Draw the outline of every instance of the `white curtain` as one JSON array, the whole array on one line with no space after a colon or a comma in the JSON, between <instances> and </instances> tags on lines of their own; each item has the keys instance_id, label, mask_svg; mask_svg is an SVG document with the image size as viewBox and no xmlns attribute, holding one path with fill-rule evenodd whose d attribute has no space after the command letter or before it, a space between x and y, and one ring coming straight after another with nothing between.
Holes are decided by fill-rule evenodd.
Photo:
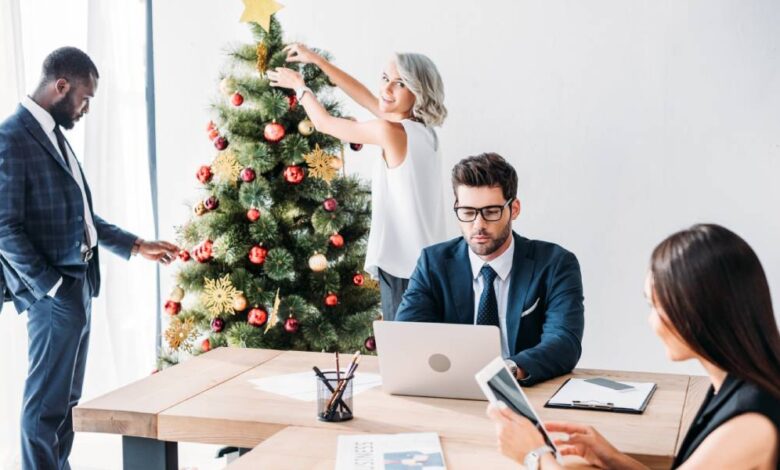
<instances>
[{"instance_id":1,"label":"white curtain","mask_svg":"<svg viewBox=\"0 0 780 470\"><path fill-rule=\"evenodd\" d=\"M138 0L108 2L97 0L24 0L0 0L0 120L11 114L23 93L31 93L45 55L59 46L71 45L82 48L92 57L100 72L99 86L89 113L68 136L82 163L92 190L96 214L147 239L154 236L148 163L145 97L145 4ZM92 307L92 329L83 399L94 397L149 374L154 367L156 289L155 268L151 262L135 258L127 262L104 250L101 254L102 290ZM3 343L0 355L0 469L13 469L19 466L19 414L26 367L26 315L18 316L11 304L5 304L0 320ZM113 436L76 434L71 462L80 468L109 468L118 463L97 460L107 456L94 450L115 445Z\"/></svg>"}]
</instances>

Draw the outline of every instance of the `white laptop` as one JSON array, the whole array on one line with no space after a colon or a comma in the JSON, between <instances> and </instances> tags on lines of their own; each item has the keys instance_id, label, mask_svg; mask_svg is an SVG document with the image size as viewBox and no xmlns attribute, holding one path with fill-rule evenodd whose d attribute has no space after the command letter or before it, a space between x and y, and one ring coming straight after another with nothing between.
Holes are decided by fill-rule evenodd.
<instances>
[{"instance_id":1,"label":"white laptop","mask_svg":"<svg viewBox=\"0 0 780 470\"><path fill-rule=\"evenodd\" d=\"M494 326L411 322L375 321L373 324L384 391L389 394L482 400L486 399L474 377L485 365L501 353L499 329Z\"/></svg>"}]
</instances>

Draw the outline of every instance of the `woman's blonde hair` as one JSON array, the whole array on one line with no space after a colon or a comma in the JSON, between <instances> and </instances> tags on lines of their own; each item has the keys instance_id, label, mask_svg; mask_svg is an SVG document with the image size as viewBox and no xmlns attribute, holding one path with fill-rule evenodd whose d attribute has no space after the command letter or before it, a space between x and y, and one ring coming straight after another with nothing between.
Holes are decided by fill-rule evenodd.
<instances>
[{"instance_id":1,"label":"woman's blonde hair","mask_svg":"<svg viewBox=\"0 0 780 470\"><path fill-rule=\"evenodd\" d=\"M405 84L415 97L415 103L412 110L412 116L429 126L440 126L444 121L447 115L447 110L444 104L444 88L442 79L433 61L423 54L413 53L395 53L395 59L399 74Z\"/></svg>"}]
</instances>

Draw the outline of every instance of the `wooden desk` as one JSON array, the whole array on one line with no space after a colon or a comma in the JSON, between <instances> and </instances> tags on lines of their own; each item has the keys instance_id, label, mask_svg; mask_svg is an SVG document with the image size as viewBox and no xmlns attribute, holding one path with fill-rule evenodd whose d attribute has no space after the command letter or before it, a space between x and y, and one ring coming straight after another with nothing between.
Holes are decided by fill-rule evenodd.
<instances>
[{"instance_id":1,"label":"wooden desk","mask_svg":"<svg viewBox=\"0 0 780 470\"><path fill-rule=\"evenodd\" d=\"M263 469L286 470L332 470L336 462L338 436L349 432L325 429L298 427L288 427L257 446L250 452L228 466L226 470L250 470ZM500 454L495 443L488 445L446 439L442 439L441 442L448 470L471 470L475 469L504 470L518 470L518 464ZM565 461L567 468L582 470L596 468L580 463L580 459L567 457Z\"/></svg>"},{"instance_id":2,"label":"wooden desk","mask_svg":"<svg viewBox=\"0 0 780 470\"><path fill-rule=\"evenodd\" d=\"M333 357L329 354L220 348L77 407L74 411L74 430L117 433L136 437L124 437L126 469L133 468L134 456L159 455L160 468L174 468L167 465L175 451L175 441L200 442L251 448L290 426L324 429L336 432L386 433L436 431L446 443L450 441L495 448L495 429L485 415L486 402L386 395L379 387L369 390L354 397L355 419L342 423L324 423L316 420L315 403L299 401L257 390L249 381L257 378L310 370L313 365L325 368L333 368ZM653 468L668 468L682 437L680 431L686 408L695 409L703 398L706 388L690 386L689 376L608 371L578 370L572 374L526 389L527 394L543 420L563 420L592 424L621 450L632 455ZM586 377L595 375L630 381L654 381L658 386L645 414L639 415L543 408L544 403L567 377ZM376 357L363 357L360 372L379 372ZM153 468L146 461L142 468Z\"/></svg>"}]
</instances>

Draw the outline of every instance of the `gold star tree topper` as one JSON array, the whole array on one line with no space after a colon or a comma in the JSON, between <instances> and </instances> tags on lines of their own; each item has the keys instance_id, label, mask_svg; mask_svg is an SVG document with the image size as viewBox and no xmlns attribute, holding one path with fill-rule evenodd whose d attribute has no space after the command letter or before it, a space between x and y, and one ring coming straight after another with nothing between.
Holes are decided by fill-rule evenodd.
<instances>
[{"instance_id":1,"label":"gold star tree topper","mask_svg":"<svg viewBox=\"0 0 780 470\"><path fill-rule=\"evenodd\" d=\"M284 6L273 0L243 0L245 7L244 11L240 19L241 22L255 22L268 32L270 28L270 20L272 15L282 9Z\"/></svg>"},{"instance_id":2,"label":"gold star tree topper","mask_svg":"<svg viewBox=\"0 0 780 470\"><path fill-rule=\"evenodd\" d=\"M320 178L328 182L335 178L335 177L339 171L334 167L333 162L336 157L326 154L317 144L314 151L304 155L304 159L307 163L309 167L311 176Z\"/></svg>"}]
</instances>

